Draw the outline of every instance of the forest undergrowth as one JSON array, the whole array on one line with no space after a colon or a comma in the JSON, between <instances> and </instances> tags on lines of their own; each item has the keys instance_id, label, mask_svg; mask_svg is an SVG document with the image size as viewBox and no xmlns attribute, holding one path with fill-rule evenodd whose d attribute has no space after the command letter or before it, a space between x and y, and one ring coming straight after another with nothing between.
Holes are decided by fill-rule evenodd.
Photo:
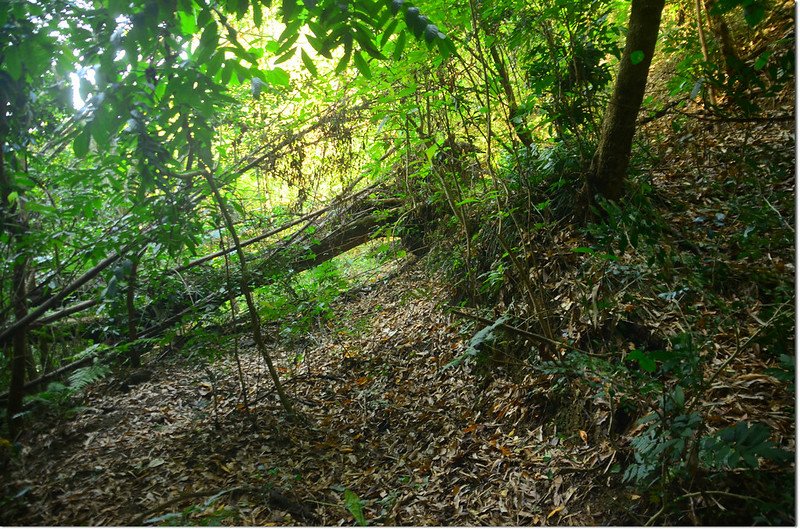
<instances>
[{"instance_id":1,"label":"forest undergrowth","mask_svg":"<svg viewBox=\"0 0 800 529\"><path fill-rule=\"evenodd\" d=\"M439 278L448 264L439 254L395 260L383 275L332 300L329 313L298 335L269 345L303 420L291 420L281 413L259 356L247 335L223 337L209 346L239 351L249 400L243 403L236 359L230 355L199 355L169 356L151 364L152 373L139 384L121 387L124 377L109 377L87 387L73 416L55 414L27 433L7 484L2 523L40 525L194 524L287 525L387 524L392 525L571 525L646 524L656 514L678 523L790 522L781 490L793 480L780 459L765 464L774 481L746 480L747 470L699 470L684 453L701 447L677 447L676 440L697 443L700 434L751 419L767 426L775 446L794 451L795 426L791 350L765 358L758 344L776 351L792 328L793 228L791 153L782 152L791 129L775 124L709 123L688 119L682 140L669 137L647 154L660 162L638 180L625 215L609 209L606 222L544 232L532 230L529 243L538 265L530 270L550 296L574 351L562 351L562 362L539 364L529 362L530 339L520 330L523 318L498 325L496 314L513 314L525 291L510 280L493 308L478 310L457 306L459 293ZM672 473L665 477L649 457L648 443L674 443L656 452ZM667 434L657 433L646 417L660 407ZM656 509L664 489L653 495L661 484L674 496L668 513ZM694 355L696 362L674 363L670 372L667 351ZM679 162L672 158L677 140L687 142ZM738 446L744 457L759 446ZM654 480L644 490L638 478ZM748 229L761 234L748 240Z\"/></svg>"},{"instance_id":2,"label":"forest undergrowth","mask_svg":"<svg viewBox=\"0 0 800 529\"><path fill-rule=\"evenodd\" d=\"M0 433L0 525L417 525L791 525L796 523L796 195L795 4L786 0L641 0L444 2L397 0L300 1L242 0L152 2L11 0L0 9Z\"/></svg>"}]
</instances>

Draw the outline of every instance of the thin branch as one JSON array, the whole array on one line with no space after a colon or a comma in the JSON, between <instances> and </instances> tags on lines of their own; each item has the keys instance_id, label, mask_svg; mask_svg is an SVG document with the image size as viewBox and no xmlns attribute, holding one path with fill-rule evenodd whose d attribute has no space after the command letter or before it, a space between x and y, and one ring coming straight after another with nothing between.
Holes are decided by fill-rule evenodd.
<instances>
[{"instance_id":1,"label":"thin branch","mask_svg":"<svg viewBox=\"0 0 800 529\"><path fill-rule=\"evenodd\" d=\"M677 113L693 118L705 121L716 122L746 123L757 122L794 122L796 118L794 115L762 116L744 117L718 116L710 116L698 113L688 112L678 110Z\"/></svg>"}]
</instances>

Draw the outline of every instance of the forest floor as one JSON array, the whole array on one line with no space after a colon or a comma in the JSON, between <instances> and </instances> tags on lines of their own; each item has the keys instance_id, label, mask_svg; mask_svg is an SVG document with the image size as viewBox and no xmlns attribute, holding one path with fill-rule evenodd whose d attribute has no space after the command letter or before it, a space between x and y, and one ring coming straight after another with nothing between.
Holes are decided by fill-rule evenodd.
<instances>
[{"instance_id":1,"label":"forest floor","mask_svg":"<svg viewBox=\"0 0 800 529\"><path fill-rule=\"evenodd\" d=\"M610 443L594 444L580 431L563 431L538 423L535 401L547 389L535 374L517 383L500 379L483 383L464 366L444 367L464 345L455 320L440 309L445 300L444 289L417 270L362 290L336 306L339 328L325 327L310 337L302 366L289 375L286 386L307 422L288 421L273 395L263 362L253 349L242 348L241 361L247 385L259 396L247 409L241 401L236 362L231 354L206 367L177 360L156 366L153 378L123 393L113 378L91 388L84 403L85 410L73 419L60 419L30 434L12 486L23 492L27 509L14 515L13 524L50 525L135 525L160 516L157 523L195 524L200 520L251 525L350 525L355 519L347 507L362 504L364 520L372 524L407 525L518 525L543 524L595 525L610 522L609 510L598 511L597 500L625 505L630 499L603 490L616 453ZM275 347L270 351L279 365L290 365L297 351Z\"/></svg>"}]
</instances>

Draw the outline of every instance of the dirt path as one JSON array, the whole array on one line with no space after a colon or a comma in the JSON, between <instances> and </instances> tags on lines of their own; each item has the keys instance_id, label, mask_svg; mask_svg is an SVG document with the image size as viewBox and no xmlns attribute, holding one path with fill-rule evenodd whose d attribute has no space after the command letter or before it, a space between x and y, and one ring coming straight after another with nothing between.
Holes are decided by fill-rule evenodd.
<instances>
[{"instance_id":1,"label":"dirt path","mask_svg":"<svg viewBox=\"0 0 800 529\"><path fill-rule=\"evenodd\" d=\"M21 495L3 516L2 523L64 525L114 525L141 522L160 515L158 523L266 525L353 525L357 503L347 489L359 498L365 520L372 524L409 525L590 524L609 523L608 513L598 512L582 499L603 483L615 453L606 443L596 447L582 432L541 426L540 418L548 402L540 379L528 375L521 383L476 378L467 367L443 368L466 347L454 321L439 309L444 294L419 273L397 278L338 306L337 324L310 337L313 343L296 369L286 371L287 386L309 423L289 423L279 410L260 361L251 350L243 353L243 368L255 403L248 414L239 398L236 363L229 354L206 368L185 362L159 366L153 379L124 393L108 380L90 389L83 412L73 419L61 419L24 439L23 463L10 478L10 487ZM293 365L286 350L274 350L281 366Z\"/></svg>"}]
</instances>

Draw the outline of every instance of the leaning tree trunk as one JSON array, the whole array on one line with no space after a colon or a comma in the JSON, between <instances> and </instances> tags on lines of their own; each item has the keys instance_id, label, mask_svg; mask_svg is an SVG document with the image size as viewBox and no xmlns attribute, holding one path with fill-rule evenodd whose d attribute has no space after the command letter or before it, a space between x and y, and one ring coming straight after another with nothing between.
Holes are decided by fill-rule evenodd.
<instances>
[{"instance_id":1,"label":"leaning tree trunk","mask_svg":"<svg viewBox=\"0 0 800 529\"><path fill-rule=\"evenodd\" d=\"M605 113L599 144L591 165L587 179L588 195L591 201L598 194L607 199L616 200L622 196L625 177L629 164L637 116L643 100L650 65L653 57L665 0L632 0L628 34L613 94Z\"/></svg>"},{"instance_id":2,"label":"leaning tree trunk","mask_svg":"<svg viewBox=\"0 0 800 529\"><path fill-rule=\"evenodd\" d=\"M216 201L219 210L234 244L239 261L240 273L240 289L245 298L251 321L253 336L257 348L266 364L280 402L286 413L290 416L296 416L293 406L284 390L277 371L267 350L261 329L261 320L253 299L245 255L241 247L241 243L224 199L220 193L211 173L207 172L205 176L207 182Z\"/></svg>"}]
</instances>

